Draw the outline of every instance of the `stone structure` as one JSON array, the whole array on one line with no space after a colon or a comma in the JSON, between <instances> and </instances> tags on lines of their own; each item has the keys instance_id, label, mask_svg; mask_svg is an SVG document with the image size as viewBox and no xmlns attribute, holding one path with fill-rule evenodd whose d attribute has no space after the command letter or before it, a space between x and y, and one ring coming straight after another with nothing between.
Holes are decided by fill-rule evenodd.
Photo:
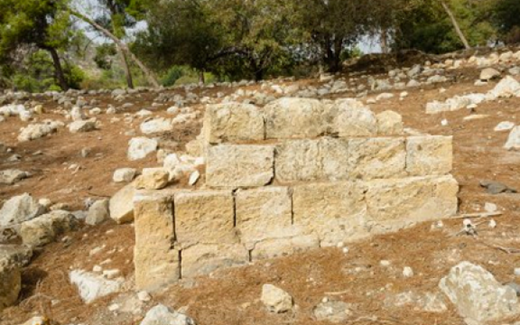
<instances>
[{"instance_id":1,"label":"stone structure","mask_svg":"<svg viewBox=\"0 0 520 325\"><path fill-rule=\"evenodd\" d=\"M418 222L449 217L457 212L458 183L450 174L452 166L452 138L443 136L406 136L400 114L389 111L376 115L356 100L320 101L312 99L286 98L272 102L263 108L238 103L209 106L204 119L202 146L206 154L206 178L201 190L138 191L134 198L136 242L135 251L136 284L138 288L151 290L167 282L208 273L220 268L244 264L252 261L290 254L299 251L361 239L376 233L395 231Z\"/></svg>"}]
</instances>

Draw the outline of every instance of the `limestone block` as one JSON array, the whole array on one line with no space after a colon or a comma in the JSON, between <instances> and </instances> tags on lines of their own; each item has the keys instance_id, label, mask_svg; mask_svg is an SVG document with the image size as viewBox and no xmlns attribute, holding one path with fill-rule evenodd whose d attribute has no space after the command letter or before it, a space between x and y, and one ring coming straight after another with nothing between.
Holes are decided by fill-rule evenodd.
<instances>
[{"instance_id":1,"label":"limestone block","mask_svg":"<svg viewBox=\"0 0 520 325\"><path fill-rule=\"evenodd\" d=\"M287 238L282 238L268 239L257 243L251 253L251 256L253 261L265 259L269 259L277 257L291 255L301 251L305 251L316 248L319 248L320 244L319 239L317 235L312 234L310 235L303 235Z\"/></svg>"},{"instance_id":2,"label":"limestone block","mask_svg":"<svg viewBox=\"0 0 520 325\"><path fill-rule=\"evenodd\" d=\"M450 173L452 169L453 149L451 136L414 136L407 138L406 149L407 153L406 164L406 169L410 176L444 175Z\"/></svg>"},{"instance_id":3,"label":"limestone block","mask_svg":"<svg viewBox=\"0 0 520 325\"><path fill-rule=\"evenodd\" d=\"M372 136L376 135L378 126L377 119L373 112L368 108L361 106L359 102L350 100L340 100L335 102L331 109L329 114L332 114L333 120L332 133L335 133L342 137Z\"/></svg>"},{"instance_id":4,"label":"limestone block","mask_svg":"<svg viewBox=\"0 0 520 325\"><path fill-rule=\"evenodd\" d=\"M366 201L368 208L370 221L369 226L373 227L373 231L379 231L396 230L412 223L436 219L446 218L456 214L458 205L457 193L459 188L456 180L451 175L441 176L417 177L401 179L394 179L376 180L365 183L368 189L366 193Z\"/></svg>"},{"instance_id":5,"label":"limestone block","mask_svg":"<svg viewBox=\"0 0 520 325\"><path fill-rule=\"evenodd\" d=\"M26 245L35 247L38 246L42 246L55 240L59 236L74 229L77 225L77 221L73 216L73 215L66 211L57 210L22 223L19 234L25 246Z\"/></svg>"},{"instance_id":6,"label":"limestone block","mask_svg":"<svg viewBox=\"0 0 520 325\"><path fill-rule=\"evenodd\" d=\"M295 232L291 229L292 215L292 207L291 196L288 188L284 187L266 187L258 189L238 191L235 198L236 212L236 225L238 229L242 243L245 243L248 248L256 242L269 238L273 238L288 237Z\"/></svg>"},{"instance_id":7,"label":"limestone block","mask_svg":"<svg viewBox=\"0 0 520 325\"><path fill-rule=\"evenodd\" d=\"M133 197L135 193L135 187L130 184L120 190L110 199L109 203L110 217L119 224L130 222L134 220L134 216Z\"/></svg>"},{"instance_id":8,"label":"limestone block","mask_svg":"<svg viewBox=\"0 0 520 325\"><path fill-rule=\"evenodd\" d=\"M207 148L206 180L206 184L212 187L256 187L268 184L272 179L274 175L273 167L274 163L274 147L266 145L257 146L253 145L219 145Z\"/></svg>"},{"instance_id":9,"label":"limestone block","mask_svg":"<svg viewBox=\"0 0 520 325\"><path fill-rule=\"evenodd\" d=\"M10 263L4 259L0 259L0 313L6 308L14 304L17 300L22 286L21 272L19 267Z\"/></svg>"},{"instance_id":10,"label":"limestone block","mask_svg":"<svg viewBox=\"0 0 520 325\"><path fill-rule=\"evenodd\" d=\"M349 165L349 143L347 139L323 138L319 140L320 164L323 177L321 178L333 181L340 180L346 180L351 177L354 166Z\"/></svg>"},{"instance_id":11,"label":"limestone block","mask_svg":"<svg viewBox=\"0 0 520 325\"><path fill-rule=\"evenodd\" d=\"M335 245L339 242L357 239L365 236L364 228L365 218L367 210L363 195L364 189L360 184L352 182L341 182L337 183L321 183L300 185L293 188L293 217L295 226L302 227L308 233L313 233L317 234L321 242L321 246L328 246Z\"/></svg>"},{"instance_id":12,"label":"limestone block","mask_svg":"<svg viewBox=\"0 0 520 325\"><path fill-rule=\"evenodd\" d=\"M319 148L319 140L293 140L289 141L286 141L276 147L275 169L277 182L285 183L289 183L297 181L312 181L321 179L322 175L321 160Z\"/></svg>"},{"instance_id":13,"label":"limestone block","mask_svg":"<svg viewBox=\"0 0 520 325\"><path fill-rule=\"evenodd\" d=\"M324 110L324 106L319 100L303 98L281 98L270 103L264 107L266 128L266 139L273 139L308 138L315 138L325 133L327 129L327 125L325 121Z\"/></svg>"},{"instance_id":14,"label":"limestone block","mask_svg":"<svg viewBox=\"0 0 520 325\"><path fill-rule=\"evenodd\" d=\"M242 244L200 244L181 250L182 264L181 269L183 278L203 275L208 274L218 269L242 265L248 262L249 258L249 253Z\"/></svg>"},{"instance_id":15,"label":"limestone block","mask_svg":"<svg viewBox=\"0 0 520 325\"><path fill-rule=\"evenodd\" d=\"M376 115L378 127L378 134L384 136L399 135L403 135L404 131L403 121L401 115L391 110L387 110Z\"/></svg>"},{"instance_id":16,"label":"limestone block","mask_svg":"<svg viewBox=\"0 0 520 325\"><path fill-rule=\"evenodd\" d=\"M234 206L233 197L231 191L223 190L225 191L200 191L176 193L174 196L174 203L176 235L177 241L184 247L196 244L231 244L237 242L236 233L234 227Z\"/></svg>"},{"instance_id":17,"label":"limestone block","mask_svg":"<svg viewBox=\"0 0 520 325\"><path fill-rule=\"evenodd\" d=\"M254 105L238 103L227 103L225 104L209 105L206 110L203 129L205 141L212 144L224 142L230 142L258 140L264 140L265 134L264 118L258 108Z\"/></svg>"},{"instance_id":18,"label":"limestone block","mask_svg":"<svg viewBox=\"0 0 520 325\"><path fill-rule=\"evenodd\" d=\"M157 192L156 193L143 191L137 193L134 198L135 216L135 238L134 255L135 277L136 287L140 290L152 290L161 285L173 282L180 278L179 251L173 248L173 244L175 240L175 234L172 197L169 193Z\"/></svg>"},{"instance_id":19,"label":"limestone block","mask_svg":"<svg viewBox=\"0 0 520 325\"><path fill-rule=\"evenodd\" d=\"M348 168L351 169L351 179L367 179L400 177L405 174L406 155L404 138L371 138L369 139L349 139L349 159Z\"/></svg>"}]
</instances>

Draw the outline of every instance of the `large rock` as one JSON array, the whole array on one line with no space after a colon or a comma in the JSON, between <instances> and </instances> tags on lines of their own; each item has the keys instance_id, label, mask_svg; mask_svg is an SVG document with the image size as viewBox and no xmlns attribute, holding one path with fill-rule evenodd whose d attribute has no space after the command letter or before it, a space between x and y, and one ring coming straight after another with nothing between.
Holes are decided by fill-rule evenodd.
<instances>
[{"instance_id":1,"label":"large rock","mask_svg":"<svg viewBox=\"0 0 520 325\"><path fill-rule=\"evenodd\" d=\"M195 325L196 323L194 320L184 314L180 313L169 308L161 304L159 304L148 311L145 317L141 322L140 325Z\"/></svg>"},{"instance_id":2,"label":"large rock","mask_svg":"<svg viewBox=\"0 0 520 325\"><path fill-rule=\"evenodd\" d=\"M20 235L25 245L34 246L42 246L55 240L59 236L75 228L77 224L77 222L73 215L66 211L57 210L31 220L22 223L20 230Z\"/></svg>"},{"instance_id":3,"label":"large rock","mask_svg":"<svg viewBox=\"0 0 520 325\"><path fill-rule=\"evenodd\" d=\"M186 192L176 193L174 197L175 221L176 240L184 247L198 243L211 244L237 243L237 239L234 226L234 210L233 197L231 191L198 191L194 192Z\"/></svg>"},{"instance_id":4,"label":"large rock","mask_svg":"<svg viewBox=\"0 0 520 325\"><path fill-rule=\"evenodd\" d=\"M137 172L136 169L132 168L120 168L115 171L113 175L113 182L118 183L127 183L131 182L134 178Z\"/></svg>"},{"instance_id":5,"label":"large rock","mask_svg":"<svg viewBox=\"0 0 520 325\"><path fill-rule=\"evenodd\" d=\"M204 125L203 129L205 141L212 144L224 142L253 141L263 140L265 136L264 118L257 107L253 105L237 103L227 103L225 104L211 105L207 107L204 119Z\"/></svg>"},{"instance_id":6,"label":"large rock","mask_svg":"<svg viewBox=\"0 0 520 325\"><path fill-rule=\"evenodd\" d=\"M439 283L439 287L448 297L455 306L458 312L465 320L468 325L475 325L510 317L520 314L520 307L517 295L514 289L508 286L504 286L496 280L492 274L480 266L465 261L452 268L447 276L441 279Z\"/></svg>"},{"instance_id":7,"label":"large rock","mask_svg":"<svg viewBox=\"0 0 520 325\"><path fill-rule=\"evenodd\" d=\"M274 147L267 145L216 145L208 148L207 152L206 175L206 184L212 187L256 187L268 184L274 176L274 172L273 168L274 162Z\"/></svg>"},{"instance_id":8,"label":"large rock","mask_svg":"<svg viewBox=\"0 0 520 325\"><path fill-rule=\"evenodd\" d=\"M147 134L161 133L173 131L173 127L171 119L159 118L155 118L157 119L152 119L144 122L140 124L140 129L143 134Z\"/></svg>"},{"instance_id":9,"label":"large rock","mask_svg":"<svg viewBox=\"0 0 520 325\"><path fill-rule=\"evenodd\" d=\"M229 268L235 266L240 266L246 264L249 260L249 252L243 245L237 244L198 244L182 250L181 255L182 265L181 270L183 278L205 275L222 268Z\"/></svg>"},{"instance_id":10,"label":"large rock","mask_svg":"<svg viewBox=\"0 0 520 325\"><path fill-rule=\"evenodd\" d=\"M293 306L293 298L287 292L280 288L270 284L264 284L262 288L261 300L263 304L267 307L268 311L275 313L282 313L287 312L291 310Z\"/></svg>"},{"instance_id":11,"label":"large rock","mask_svg":"<svg viewBox=\"0 0 520 325\"><path fill-rule=\"evenodd\" d=\"M520 83L514 78L510 76L507 76L501 80L495 87L495 88L488 93L488 99L505 98L516 96L520 96Z\"/></svg>"},{"instance_id":12,"label":"large rock","mask_svg":"<svg viewBox=\"0 0 520 325\"><path fill-rule=\"evenodd\" d=\"M135 187L139 189L154 190L158 190L166 187L169 181L170 173L164 168L144 168L141 175L137 178L135 183Z\"/></svg>"},{"instance_id":13,"label":"large rock","mask_svg":"<svg viewBox=\"0 0 520 325\"><path fill-rule=\"evenodd\" d=\"M406 147L407 154L406 159L406 171L412 176L444 175L450 173L452 169L453 151L451 136L413 136L407 138Z\"/></svg>"},{"instance_id":14,"label":"large rock","mask_svg":"<svg viewBox=\"0 0 520 325\"><path fill-rule=\"evenodd\" d=\"M21 275L19 267L15 265L10 263L5 259L0 259L0 313L7 307L13 305L17 301L19 293L21 289Z\"/></svg>"},{"instance_id":15,"label":"large rock","mask_svg":"<svg viewBox=\"0 0 520 325\"><path fill-rule=\"evenodd\" d=\"M368 207L369 225L373 231L390 231L399 229L417 222L447 218L456 214L458 206L458 185L456 180L450 175L443 176L417 177L401 179L395 179L377 180L366 182L368 189L365 196L365 201Z\"/></svg>"},{"instance_id":16,"label":"large rock","mask_svg":"<svg viewBox=\"0 0 520 325\"><path fill-rule=\"evenodd\" d=\"M509 135L506 143L504 146L505 149L510 150L520 150L520 126L515 126L511 131Z\"/></svg>"},{"instance_id":17,"label":"large rock","mask_svg":"<svg viewBox=\"0 0 520 325\"><path fill-rule=\"evenodd\" d=\"M300 252L320 247L320 242L317 235L312 234L310 235L299 235L294 237L284 238L265 239L265 240L256 243L254 248L251 253L251 257L253 261L291 255Z\"/></svg>"},{"instance_id":18,"label":"large rock","mask_svg":"<svg viewBox=\"0 0 520 325\"><path fill-rule=\"evenodd\" d=\"M332 133L336 133L341 137L371 136L376 135L378 127L378 122L374 113L369 109L362 106L359 102L351 100L338 100L332 107L328 113L329 117L333 120Z\"/></svg>"},{"instance_id":19,"label":"large rock","mask_svg":"<svg viewBox=\"0 0 520 325\"><path fill-rule=\"evenodd\" d=\"M4 170L0 171L0 184L3 184L12 185L30 176L30 174L24 171L23 171L16 169L6 169L8 170Z\"/></svg>"},{"instance_id":20,"label":"large rock","mask_svg":"<svg viewBox=\"0 0 520 325\"><path fill-rule=\"evenodd\" d=\"M386 136L399 135L403 135L403 123L401 115L391 110L388 110L383 112L376 115L378 128L377 126L379 136L380 135Z\"/></svg>"},{"instance_id":21,"label":"large rock","mask_svg":"<svg viewBox=\"0 0 520 325\"><path fill-rule=\"evenodd\" d=\"M131 183L120 190L110 199L109 203L109 207L110 217L119 224L126 223L130 222L134 220L134 212L133 199L135 192L135 188Z\"/></svg>"},{"instance_id":22,"label":"large rock","mask_svg":"<svg viewBox=\"0 0 520 325\"><path fill-rule=\"evenodd\" d=\"M180 277L180 261L179 251L172 247L172 243L175 241L173 209L173 202L169 193L140 191L134 196L135 216L135 239L134 252L135 280L137 288L143 290L154 290L166 284L177 281Z\"/></svg>"},{"instance_id":23,"label":"large rock","mask_svg":"<svg viewBox=\"0 0 520 325\"><path fill-rule=\"evenodd\" d=\"M41 205L27 193L17 196L13 197L6 202L4 204L0 210L0 227L6 227L19 224L25 221L30 220L44 213L45 208Z\"/></svg>"},{"instance_id":24,"label":"large rock","mask_svg":"<svg viewBox=\"0 0 520 325\"><path fill-rule=\"evenodd\" d=\"M264 187L266 188L238 191L235 198L236 212L236 226L240 234L241 241L246 244L247 248L252 248L256 242L269 238L278 238L291 237L294 232L291 228L292 218L292 202L291 195L288 188L284 187Z\"/></svg>"},{"instance_id":25,"label":"large rock","mask_svg":"<svg viewBox=\"0 0 520 325\"><path fill-rule=\"evenodd\" d=\"M151 139L143 137L138 137L136 138L132 138L129 142L129 146L127 154L129 160L133 161L143 159L151 153L157 150L158 145L158 141L154 139Z\"/></svg>"},{"instance_id":26,"label":"large rock","mask_svg":"<svg viewBox=\"0 0 520 325\"><path fill-rule=\"evenodd\" d=\"M88 132L92 131L96 129L96 119L93 119L89 120L81 120L75 121L69 124L68 127L70 132L73 133L79 133Z\"/></svg>"},{"instance_id":27,"label":"large rock","mask_svg":"<svg viewBox=\"0 0 520 325\"><path fill-rule=\"evenodd\" d=\"M103 199L97 201L93 203L91 207L89 208L87 216L85 220L85 223L92 226L100 224L107 220L110 216L109 211L109 199Z\"/></svg>"},{"instance_id":28,"label":"large rock","mask_svg":"<svg viewBox=\"0 0 520 325\"><path fill-rule=\"evenodd\" d=\"M58 128L58 124L54 123L43 123L39 124L31 124L22 129L17 139L20 142L24 142L33 140L41 138L50 134L56 132L57 128Z\"/></svg>"},{"instance_id":29,"label":"large rock","mask_svg":"<svg viewBox=\"0 0 520 325\"><path fill-rule=\"evenodd\" d=\"M295 226L303 229L306 233L318 235L322 246L332 246L344 241L358 239L367 235L364 229L365 218L367 213L367 207L364 198L364 187L352 182L341 182L339 183L322 183L298 185L293 188L293 217Z\"/></svg>"},{"instance_id":30,"label":"large rock","mask_svg":"<svg viewBox=\"0 0 520 325\"><path fill-rule=\"evenodd\" d=\"M3 245L0 245L0 260L6 260L8 264L17 266L21 268L22 267L27 266L30 262L33 254L33 250L30 247L22 245L7 244Z\"/></svg>"},{"instance_id":31,"label":"large rock","mask_svg":"<svg viewBox=\"0 0 520 325\"><path fill-rule=\"evenodd\" d=\"M264 107L266 123L266 139L273 139L302 138L312 138L317 137L325 133L327 129L327 124L325 123L324 112L325 106L318 100L314 99L292 98L281 98L270 103Z\"/></svg>"},{"instance_id":32,"label":"large rock","mask_svg":"<svg viewBox=\"0 0 520 325\"><path fill-rule=\"evenodd\" d=\"M110 294L119 292L125 279L119 278L112 280L105 279L103 276L81 270L74 270L69 273L70 282L76 286L80 296L83 301L88 304L99 298L106 296Z\"/></svg>"},{"instance_id":33,"label":"large rock","mask_svg":"<svg viewBox=\"0 0 520 325\"><path fill-rule=\"evenodd\" d=\"M327 321L333 323L344 323L354 314L350 309L352 306L342 301L325 301L327 302L322 302L316 306L313 310L314 317L319 321Z\"/></svg>"},{"instance_id":34,"label":"large rock","mask_svg":"<svg viewBox=\"0 0 520 325\"><path fill-rule=\"evenodd\" d=\"M500 73L500 72L495 69L491 68L485 68L487 69L483 69L480 74L480 80L483 81L489 81L496 78L499 78L501 74Z\"/></svg>"}]
</instances>

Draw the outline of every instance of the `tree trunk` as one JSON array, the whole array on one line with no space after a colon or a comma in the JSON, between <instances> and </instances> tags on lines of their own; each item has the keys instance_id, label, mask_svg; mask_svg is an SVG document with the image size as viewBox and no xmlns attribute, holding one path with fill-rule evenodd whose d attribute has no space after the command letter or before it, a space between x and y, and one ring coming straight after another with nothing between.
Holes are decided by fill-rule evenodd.
<instances>
[{"instance_id":1,"label":"tree trunk","mask_svg":"<svg viewBox=\"0 0 520 325\"><path fill-rule=\"evenodd\" d=\"M82 20L92 26L99 31L112 40L124 53L128 55L133 62L136 63L148 80L151 85L156 88L159 88L160 86L157 80L151 71L132 53L126 44L119 39L108 30L89 18L75 11L69 9L69 12L74 16Z\"/></svg>"},{"instance_id":2,"label":"tree trunk","mask_svg":"<svg viewBox=\"0 0 520 325\"><path fill-rule=\"evenodd\" d=\"M50 47L46 49L51 55L53 62L54 65L55 75L56 80L63 91L65 91L69 89L68 85L66 81L61 63L59 56L55 48L51 47Z\"/></svg>"},{"instance_id":3,"label":"tree trunk","mask_svg":"<svg viewBox=\"0 0 520 325\"><path fill-rule=\"evenodd\" d=\"M470 49L471 47L468 42L466 38L462 32L458 23L455 17L449 8L447 4L443 1L441 1L441 3L444 9L448 15L455 29L457 34L461 41L464 45L466 49Z\"/></svg>"},{"instance_id":4,"label":"tree trunk","mask_svg":"<svg viewBox=\"0 0 520 325\"><path fill-rule=\"evenodd\" d=\"M387 54L385 53L389 53L388 42L388 32L386 28L382 28L381 31L380 40L381 52Z\"/></svg>"},{"instance_id":5,"label":"tree trunk","mask_svg":"<svg viewBox=\"0 0 520 325\"><path fill-rule=\"evenodd\" d=\"M199 71L199 83L200 85L204 85L205 84L205 80L204 71L200 70L202 71Z\"/></svg>"},{"instance_id":6,"label":"tree trunk","mask_svg":"<svg viewBox=\"0 0 520 325\"><path fill-rule=\"evenodd\" d=\"M133 80L128 61L124 52L117 46L116 47L116 48L121 58L121 60L124 70L128 88L133 89L134 87Z\"/></svg>"}]
</instances>

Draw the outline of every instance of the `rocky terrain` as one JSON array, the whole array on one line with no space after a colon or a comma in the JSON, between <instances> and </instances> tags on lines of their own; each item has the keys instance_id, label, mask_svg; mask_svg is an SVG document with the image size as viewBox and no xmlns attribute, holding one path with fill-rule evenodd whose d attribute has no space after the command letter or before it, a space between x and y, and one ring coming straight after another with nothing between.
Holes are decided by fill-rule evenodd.
<instances>
[{"instance_id":1,"label":"rocky terrain","mask_svg":"<svg viewBox=\"0 0 520 325\"><path fill-rule=\"evenodd\" d=\"M520 50L503 48L502 52L454 56L392 67L379 74L362 70L339 75L323 75L315 79L228 83L155 90L74 91L42 94L4 93L0 98L0 305L0 324L319 324L514 324L520 320L520 243L518 219L520 144ZM460 185L458 214L447 220L421 223L394 233L264 261L179 281L150 292L135 290L133 207L128 185L149 190L203 187L206 169L200 135L205 109L210 104L240 102L262 107L282 97L316 98L326 100L352 98L377 114L390 110L400 113L407 135L430 134L453 136L453 174Z\"/></svg>"}]
</instances>

